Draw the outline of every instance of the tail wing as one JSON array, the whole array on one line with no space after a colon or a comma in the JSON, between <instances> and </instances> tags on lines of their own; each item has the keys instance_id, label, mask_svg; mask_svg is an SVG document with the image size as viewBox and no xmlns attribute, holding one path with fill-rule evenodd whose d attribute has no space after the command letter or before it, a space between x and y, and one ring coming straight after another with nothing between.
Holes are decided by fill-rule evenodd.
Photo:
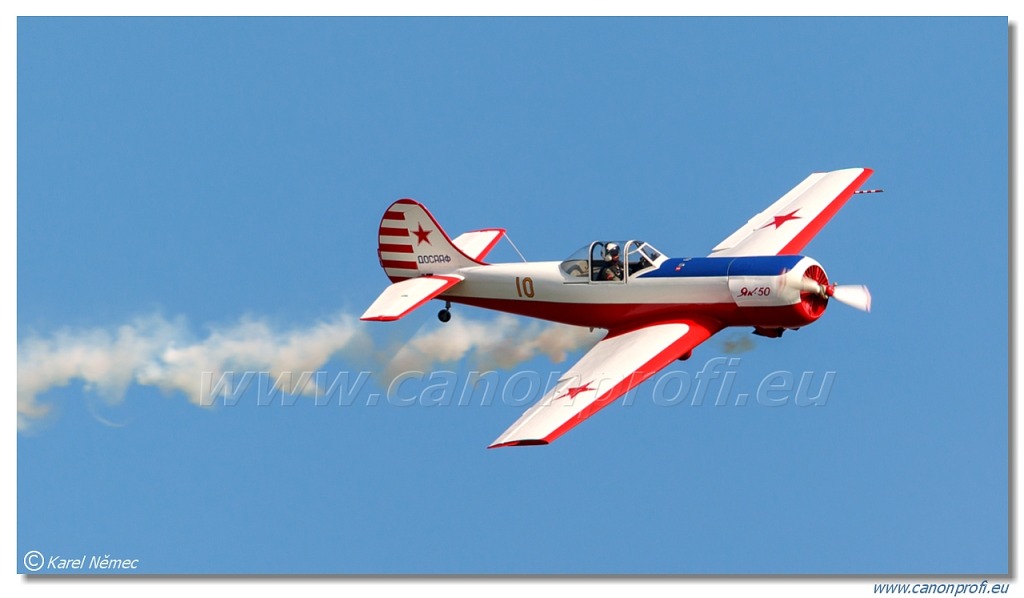
<instances>
[{"instance_id":1,"label":"tail wing","mask_svg":"<svg viewBox=\"0 0 1024 598\"><path fill-rule=\"evenodd\" d=\"M393 321L401 318L421 305L462 281L464 277L457 275L436 275L409 279L391 284L366 311L361 317L362 320Z\"/></svg>"},{"instance_id":2,"label":"tail wing","mask_svg":"<svg viewBox=\"0 0 1024 598\"><path fill-rule=\"evenodd\" d=\"M392 283L361 316L362 320L390 321L399 319L431 299L443 293L463 280L464 276L457 273L460 268L483 265L482 259L505 233L504 229L486 229L465 233L452 241L424 205L410 199L401 199L392 204L384 213L379 227L378 256L382 267Z\"/></svg>"},{"instance_id":3,"label":"tail wing","mask_svg":"<svg viewBox=\"0 0 1024 598\"><path fill-rule=\"evenodd\" d=\"M494 229L483 229L464 233L453 240L453 244L468 256L477 261L482 260L505 234L505 229L496 228Z\"/></svg>"},{"instance_id":4,"label":"tail wing","mask_svg":"<svg viewBox=\"0 0 1024 598\"><path fill-rule=\"evenodd\" d=\"M381 265L392 282L397 282L425 275L452 273L460 268L484 264L481 260L504 233L504 229L487 229L463 234L454 241L447 235L425 206L411 199L400 199L391 205L385 212L380 224L378 254Z\"/></svg>"}]
</instances>

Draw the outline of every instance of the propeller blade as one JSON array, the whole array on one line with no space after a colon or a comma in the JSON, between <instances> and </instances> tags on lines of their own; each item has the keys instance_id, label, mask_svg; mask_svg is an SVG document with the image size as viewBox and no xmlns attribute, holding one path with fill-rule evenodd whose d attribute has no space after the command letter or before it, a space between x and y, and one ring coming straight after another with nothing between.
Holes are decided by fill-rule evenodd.
<instances>
[{"instance_id":1,"label":"propeller blade","mask_svg":"<svg viewBox=\"0 0 1024 598\"><path fill-rule=\"evenodd\" d=\"M830 295L835 299L840 302L865 312L870 312L871 304L871 296L867 287L863 285L836 285L830 288Z\"/></svg>"}]
</instances>

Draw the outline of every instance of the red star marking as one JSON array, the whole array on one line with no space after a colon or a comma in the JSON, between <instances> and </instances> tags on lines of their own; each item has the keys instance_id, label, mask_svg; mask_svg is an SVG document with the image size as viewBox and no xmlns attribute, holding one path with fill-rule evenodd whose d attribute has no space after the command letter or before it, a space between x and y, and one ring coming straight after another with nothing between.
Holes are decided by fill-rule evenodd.
<instances>
[{"instance_id":1,"label":"red star marking","mask_svg":"<svg viewBox=\"0 0 1024 598\"><path fill-rule=\"evenodd\" d=\"M769 226L774 225L777 230L784 223L794 219L800 219L801 217L795 215L799 208L793 211L788 214L783 215L774 217L773 222L770 222L762 227L760 228L766 228Z\"/></svg>"},{"instance_id":2,"label":"red star marking","mask_svg":"<svg viewBox=\"0 0 1024 598\"><path fill-rule=\"evenodd\" d=\"M552 400L557 400L562 398L569 397L570 400L574 399L577 395L583 392L596 390L589 387L589 383L585 383L584 385L576 387L569 387L566 393L557 397Z\"/></svg>"},{"instance_id":3,"label":"red star marking","mask_svg":"<svg viewBox=\"0 0 1024 598\"><path fill-rule=\"evenodd\" d=\"M424 242L431 244L428 237L432 230L424 230L421 224L418 224L418 230L412 232L416 235L417 239L417 245L421 244Z\"/></svg>"}]
</instances>

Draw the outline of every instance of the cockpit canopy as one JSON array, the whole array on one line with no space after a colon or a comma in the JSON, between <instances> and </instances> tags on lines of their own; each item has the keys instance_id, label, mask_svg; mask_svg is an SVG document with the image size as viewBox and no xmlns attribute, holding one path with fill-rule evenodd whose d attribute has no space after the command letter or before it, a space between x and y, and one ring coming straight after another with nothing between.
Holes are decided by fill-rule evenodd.
<instances>
[{"instance_id":1,"label":"cockpit canopy","mask_svg":"<svg viewBox=\"0 0 1024 598\"><path fill-rule=\"evenodd\" d=\"M660 252L647 243L637 240L624 241L608 240L599 240L582 247L560 264L561 271L571 279L567 282L622 282L626 279L655 266L665 259Z\"/></svg>"}]
</instances>

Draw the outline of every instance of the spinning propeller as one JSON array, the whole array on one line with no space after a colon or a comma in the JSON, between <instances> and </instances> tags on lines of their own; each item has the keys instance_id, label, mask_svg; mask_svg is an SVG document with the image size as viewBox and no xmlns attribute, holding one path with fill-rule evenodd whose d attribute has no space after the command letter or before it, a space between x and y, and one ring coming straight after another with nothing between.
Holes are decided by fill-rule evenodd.
<instances>
[{"instance_id":1,"label":"spinning propeller","mask_svg":"<svg viewBox=\"0 0 1024 598\"><path fill-rule=\"evenodd\" d=\"M801 291L816 293L822 297L831 297L840 302L865 312L870 312L871 304L871 295L867 287L863 285L852 285L822 284L809 278L803 278L800 285Z\"/></svg>"}]
</instances>

